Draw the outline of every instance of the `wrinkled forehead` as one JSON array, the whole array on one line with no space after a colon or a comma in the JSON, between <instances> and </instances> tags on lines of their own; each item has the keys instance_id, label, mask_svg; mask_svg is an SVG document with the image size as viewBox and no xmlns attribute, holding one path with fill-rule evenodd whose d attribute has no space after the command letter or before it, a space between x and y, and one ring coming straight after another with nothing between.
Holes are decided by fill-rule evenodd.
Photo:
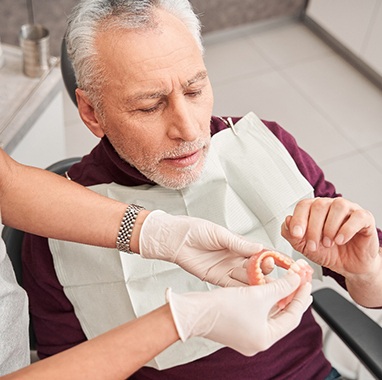
<instances>
[{"instance_id":1,"label":"wrinkled forehead","mask_svg":"<svg viewBox=\"0 0 382 380\"><path fill-rule=\"evenodd\" d=\"M180 82L186 81L196 73L204 69L204 64L202 54L193 36L183 23L167 12L161 18L157 19L156 27L133 29L111 28L99 32L96 39L96 49L99 63L103 66L105 84L117 87L119 83L124 86L127 84L132 87L138 85L140 86L154 82L159 83L171 80L170 77L179 77Z\"/></svg>"}]
</instances>

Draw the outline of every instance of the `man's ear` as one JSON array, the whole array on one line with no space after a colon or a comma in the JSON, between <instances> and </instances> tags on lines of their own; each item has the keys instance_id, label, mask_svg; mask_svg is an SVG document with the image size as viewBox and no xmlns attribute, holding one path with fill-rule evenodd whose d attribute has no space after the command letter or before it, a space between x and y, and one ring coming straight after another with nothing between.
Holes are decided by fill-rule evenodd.
<instances>
[{"instance_id":1,"label":"man's ear","mask_svg":"<svg viewBox=\"0 0 382 380\"><path fill-rule=\"evenodd\" d=\"M102 126L92 105L86 96L83 90L76 88L76 97L78 109L81 119L93 134L101 139L105 135Z\"/></svg>"}]
</instances>

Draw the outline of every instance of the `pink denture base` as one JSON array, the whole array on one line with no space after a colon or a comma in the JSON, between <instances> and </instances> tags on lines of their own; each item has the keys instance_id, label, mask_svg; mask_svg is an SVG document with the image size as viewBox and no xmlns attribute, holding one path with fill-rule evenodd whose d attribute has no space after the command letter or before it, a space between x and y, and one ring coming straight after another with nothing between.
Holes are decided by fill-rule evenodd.
<instances>
[{"instance_id":1,"label":"pink denture base","mask_svg":"<svg viewBox=\"0 0 382 380\"><path fill-rule=\"evenodd\" d=\"M269 257L273 258L275 265L286 269L290 269L297 273L301 277L301 282L300 286L312 280L313 269L306 261L302 259L295 261L288 256L276 251L268 250L262 250L262 251L252 256L249 260L247 268L247 272L250 285L261 285L266 283L265 275L262 271L261 266L263 260ZM284 309L292 300L297 290L278 302L277 305L279 310Z\"/></svg>"}]
</instances>

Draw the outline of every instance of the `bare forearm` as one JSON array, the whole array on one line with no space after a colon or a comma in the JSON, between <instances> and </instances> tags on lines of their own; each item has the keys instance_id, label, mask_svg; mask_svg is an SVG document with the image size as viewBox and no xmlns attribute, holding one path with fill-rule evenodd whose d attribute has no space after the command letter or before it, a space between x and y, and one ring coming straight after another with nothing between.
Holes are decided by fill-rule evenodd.
<instances>
[{"instance_id":1,"label":"bare forearm","mask_svg":"<svg viewBox=\"0 0 382 380\"><path fill-rule=\"evenodd\" d=\"M39 169L18 164L0 150L0 170L1 174L0 187L0 206L3 223L22 230L43 236L114 248L120 223L127 205L99 195L58 175Z\"/></svg>"},{"instance_id":2,"label":"bare forearm","mask_svg":"<svg viewBox=\"0 0 382 380\"><path fill-rule=\"evenodd\" d=\"M110 331L96 338L47 359L40 361L10 375L1 378L5 380L18 379L36 379L40 380L49 379L73 379L104 379L125 379L144 365L154 357L179 339L168 304L138 319Z\"/></svg>"},{"instance_id":3,"label":"bare forearm","mask_svg":"<svg viewBox=\"0 0 382 380\"><path fill-rule=\"evenodd\" d=\"M347 278L346 281L347 288L349 293L356 302L361 305L367 307L382 307L382 246L379 249L379 262L380 264L375 267L374 273L368 276L355 276L352 278Z\"/></svg>"}]
</instances>

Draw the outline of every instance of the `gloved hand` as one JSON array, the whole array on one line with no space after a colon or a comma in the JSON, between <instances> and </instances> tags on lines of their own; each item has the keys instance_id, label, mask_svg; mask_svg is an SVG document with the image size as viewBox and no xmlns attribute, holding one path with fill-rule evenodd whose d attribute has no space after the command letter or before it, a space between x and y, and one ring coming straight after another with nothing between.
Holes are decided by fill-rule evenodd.
<instances>
[{"instance_id":1,"label":"gloved hand","mask_svg":"<svg viewBox=\"0 0 382 380\"><path fill-rule=\"evenodd\" d=\"M221 286L242 286L248 283L248 277L244 266L248 256L258 252L263 248L262 244L252 243L230 232L225 228L209 221L202 219L186 216L173 216L162 211L157 210L150 213L146 218L142 226L139 238L139 245L140 255L145 258L163 260L175 263L190 273L213 284Z\"/></svg>"},{"instance_id":2,"label":"gloved hand","mask_svg":"<svg viewBox=\"0 0 382 380\"><path fill-rule=\"evenodd\" d=\"M290 304L277 314L273 314L274 305L281 299L287 296L297 289L301 281L297 274L289 272L283 277L270 283L263 285L215 289L209 292L194 292L182 294L177 294L168 289L166 295L179 336L184 341L194 336L204 337L232 348L244 355L251 356L267 349L298 326L303 314L312 302L310 283L306 283L299 288Z\"/></svg>"}]
</instances>

